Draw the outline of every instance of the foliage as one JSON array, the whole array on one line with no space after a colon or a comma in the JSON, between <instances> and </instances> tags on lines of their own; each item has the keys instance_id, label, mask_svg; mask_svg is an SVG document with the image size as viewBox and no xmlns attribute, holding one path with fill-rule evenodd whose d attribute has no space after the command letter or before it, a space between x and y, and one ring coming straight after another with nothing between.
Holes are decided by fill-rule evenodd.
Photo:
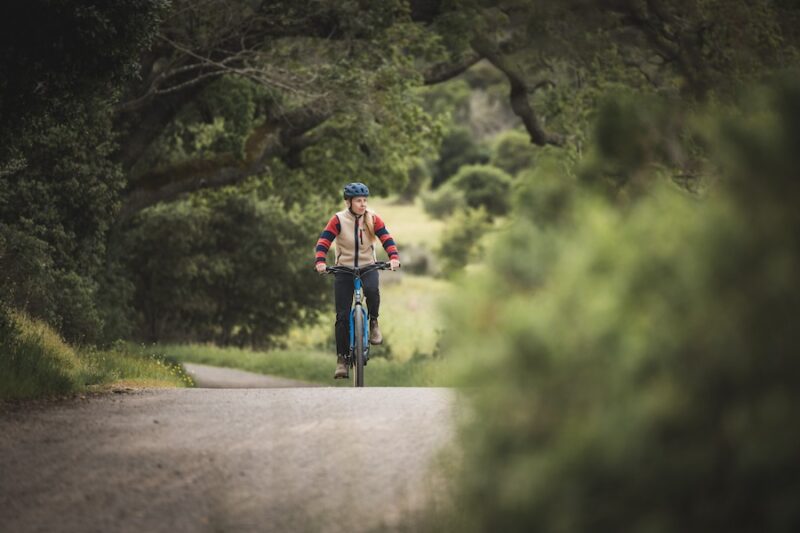
<instances>
[{"instance_id":1,"label":"foliage","mask_svg":"<svg viewBox=\"0 0 800 533\"><path fill-rule=\"evenodd\" d=\"M135 73L136 58L153 36L166 2L162 0L127 0L68 2L49 0L33 0L25 2L14 2L7 6L0 27L0 115L3 125L0 135L0 175L7 170L11 158L35 162L18 143L35 138L42 127L41 120L46 122L45 127L83 119L84 109L73 106L95 95L110 96L109 89L118 87Z\"/></svg>"},{"instance_id":2,"label":"foliage","mask_svg":"<svg viewBox=\"0 0 800 533\"><path fill-rule=\"evenodd\" d=\"M174 204L157 206L142 213L127 238L127 264L135 289L133 305L138 315L137 326L138 337L148 340L216 342L225 345L264 345L294 323L312 319L327 301L318 276L313 276L310 261L315 240L326 216L321 205L310 202L303 206L286 207L280 199L231 189L203 195Z\"/></svg>"},{"instance_id":3,"label":"foliage","mask_svg":"<svg viewBox=\"0 0 800 533\"><path fill-rule=\"evenodd\" d=\"M455 189L463 193L466 202L469 207L475 208L484 207L490 216L506 214L510 206L510 195L512 179L506 172L490 165L467 165L462 167L453 179L450 185Z\"/></svg>"},{"instance_id":4,"label":"foliage","mask_svg":"<svg viewBox=\"0 0 800 533\"><path fill-rule=\"evenodd\" d=\"M110 159L115 148L112 127L112 101L121 86L134 75L137 55L152 37L165 4L159 1L68 2L40 0L12 4L2 21L2 59L0 63L0 115L4 124L0 137L0 265L0 296L8 305L45 321L72 343L91 343L98 340L102 321L96 302L97 278L104 262L106 233L113 222L124 180L120 170Z\"/></svg>"},{"instance_id":5,"label":"foliage","mask_svg":"<svg viewBox=\"0 0 800 533\"><path fill-rule=\"evenodd\" d=\"M424 159L419 159L409 168L408 175L408 179L407 183L400 192L397 199L398 203L412 204L420 194L423 188L430 180L430 171L428 166Z\"/></svg>"},{"instance_id":6,"label":"foliage","mask_svg":"<svg viewBox=\"0 0 800 533\"><path fill-rule=\"evenodd\" d=\"M438 189L429 191L422 196L422 204L426 213L435 218L442 219L450 216L455 212L466 207L466 201L464 193L452 186L443 186Z\"/></svg>"},{"instance_id":7,"label":"foliage","mask_svg":"<svg viewBox=\"0 0 800 533\"><path fill-rule=\"evenodd\" d=\"M482 249L479 241L489 228L489 218L484 208L461 210L448 220L448 224L441 237L441 241L437 251L440 261L442 274L446 276L451 277L461 272L466 264L481 254Z\"/></svg>"},{"instance_id":8,"label":"foliage","mask_svg":"<svg viewBox=\"0 0 800 533\"><path fill-rule=\"evenodd\" d=\"M548 221L538 215L539 209L521 210L513 231L501 238L486 274L476 277L449 309L452 353L463 358L474 414L462 428L466 463L459 476L458 530L550 531L557 530L710 531L795 531L800 524L800 514L792 503L800 494L794 442L800 437L794 418L800 366L795 356L800 338L790 318L800 312L800 220L796 206L800 196L796 171L800 166L800 84L795 80L767 94L752 94L748 111L708 121L704 136L725 181L702 202L662 180L620 208L593 194L561 191L546 183L540 186L559 201L543 204L557 207ZM522 265L544 263L532 271Z\"/></svg>"},{"instance_id":9,"label":"foliage","mask_svg":"<svg viewBox=\"0 0 800 533\"><path fill-rule=\"evenodd\" d=\"M16 400L63 395L110 386L114 384L139 385L155 387L191 386L192 382L180 365L155 355L139 356L118 348L103 351L79 350L65 343L52 328L23 314L6 311L1 315L3 334L0 338L0 400Z\"/></svg>"},{"instance_id":10,"label":"foliage","mask_svg":"<svg viewBox=\"0 0 800 533\"><path fill-rule=\"evenodd\" d=\"M105 238L112 223L123 182L119 169L108 160L113 147L110 141L110 108L101 99L73 105L75 114L70 124L63 124L49 118L39 122L42 129L36 137L27 137L18 141L17 146L28 159L25 165L0 176L0 261L4 265L0 288L14 307L46 321L53 326L69 341L83 343L97 341L101 323L95 300L96 286L95 277L101 269L105 256Z\"/></svg>"},{"instance_id":11,"label":"foliage","mask_svg":"<svg viewBox=\"0 0 800 533\"><path fill-rule=\"evenodd\" d=\"M520 171L533 167L536 160L536 152L530 141L529 136L517 130L510 130L497 136L495 140L491 157L489 161L491 165L503 170L512 176L517 175Z\"/></svg>"},{"instance_id":12,"label":"foliage","mask_svg":"<svg viewBox=\"0 0 800 533\"><path fill-rule=\"evenodd\" d=\"M449 130L443 138L438 157L434 163L432 174L432 188L437 188L456 174L462 166L466 165L486 163L489 159L487 151L473 140L472 136L466 128L457 126Z\"/></svg>"}]
</instances>

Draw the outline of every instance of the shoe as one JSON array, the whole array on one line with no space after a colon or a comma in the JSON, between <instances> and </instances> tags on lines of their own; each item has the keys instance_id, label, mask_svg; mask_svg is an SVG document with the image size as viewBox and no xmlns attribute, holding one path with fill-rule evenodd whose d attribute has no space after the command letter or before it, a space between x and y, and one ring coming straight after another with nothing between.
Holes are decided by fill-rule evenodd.
<instances>
[{"instance_id":1,"label":"shoe","mask_svg":"<svg viewBox=\"0 0 800 533\"><path fill-rule=\"evenodd\" d=\"M348 378L349 374L348 369L346 365L344 356L337 356L337 366L334 375L334 379L339 379Z\"/></svg>"},{"instance_id":2,"label":"shoe","mask_svg":"<svg viewBox=\"0 0 800 533\"><path fill-rule=\"evenodd\" d=\"M370 333L369 340L370 344L377 345L382 344L383 339L379 327L377 318L370 318Z\"/></svg>"}]
</instances>

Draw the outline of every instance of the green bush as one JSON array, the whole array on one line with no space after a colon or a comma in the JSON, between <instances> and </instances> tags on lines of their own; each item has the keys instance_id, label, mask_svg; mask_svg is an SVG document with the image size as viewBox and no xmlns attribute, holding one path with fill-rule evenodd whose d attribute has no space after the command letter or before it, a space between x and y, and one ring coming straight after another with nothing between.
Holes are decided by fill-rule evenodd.
<instances>
[{"instance_id":1,"label":"green bush","mask_svg":"<svg viewBox=\"0 0 800 533\"><path fill-rule=\"evenodd\" d=\"M442 233L440 245L436 251L440 259L441 271L445 276L451 276L462 271L464 267L470 260L474 260L481 253L480 239L485 234L489 227L488 217L485 210L481 209L469 209L460 211L448 221L448 225Z\"/></svg>"},{"instance_id":2,"label":"green bush","mask_svg":"<svg viewBox=\"0 0 800 533\"><path fill-rule=\"evenodd\" d=\"M438 219L442 219L450 216L456 211L466 207L466 200L464 194L450 184L446 184L438 189L429 191L422 196L422 201L423 209L431 216Z\"/></svg>"},{"instance_id":3,"label":"green bush","mask_svg":"<svg viewBox=\"0 0 800 533\"><path fill-rule=\"evenodd\" d=\"M495 140L490 161L490 164L503 170L513 176L517 175L520 171L534 167L536 160L536 150L532 144L529 136L522 132L515 130L509 130L509 131L499 134Z\"/></svg>"},{"instance_id":4,"label":"green bush","mask_svg":"<svg viewBox=\"0 0 800 533\"><path fill-rule=\"evenodd\" d=\"M488 162L489 156L485 148L476 142L468 129L463 127L453 127L443 138L437 160L433 163L432 174L432 187L437 188L453 177L463 165L480 164Z\"/></svg>"},{"instance_id":5,"label":"green bush","mask_svg":"<svg viewBox=\"0 0 800 533\"><path fill-rule=\"evenodd\" d=\"M800 529L800 462L796 459L800 432L795 409L800 402L800 334L794 317L800 316L800 179L800 83L774 93L772 109L759 109L741 119L716 121L718 133L709 137L726 184L703 202L663 184L623 210L591 196L571 195L567 217L544 225L523 210L512 231L500 240L487 272L462 291L450 310L451 354L464 361L472 414L462 429L465 463L457 478L459 516L454 518L458 531L651 531L666 532L751 531L791 532ZM543 263L535 276L519 265Z\"/></svg>"},{"instance_id":6,"label":"green bush","mask_svg":"<svg viewBox=\"0 0 800 533\"><path fill-rule=\"evenodd\" d=\"M127 264L134 287L133 306L139 316L136 337L146 341L182 341L214 342L224 345L266 345L275 336L283 333L292 325L313 320L317 312L327 305L329 294L321 277L313 275L313 249L326 215L322 206L309 199L303 207L288 207L279 199L229 189L195 197L190 200L150 208L140 215L127 240Z\"/></svg>"},{"instance_id":7,"label":"green bush","mask_svg":"<svg viewBox=\"0 0 800 533\"><path fill-rule=\"evenodd\" d=\"M510 207L510 195L512 179L505 171L488 165L467 165L462 167L452 181L452 186L463 193L468 206L474 208L484 207L489 215L504 215Z\"/></svg>"}]
</instances>

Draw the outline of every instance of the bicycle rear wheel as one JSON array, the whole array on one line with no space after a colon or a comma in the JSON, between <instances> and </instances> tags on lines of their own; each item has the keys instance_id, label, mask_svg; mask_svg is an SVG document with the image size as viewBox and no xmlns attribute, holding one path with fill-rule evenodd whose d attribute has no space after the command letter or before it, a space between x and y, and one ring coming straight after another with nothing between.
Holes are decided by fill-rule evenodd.
<instances>
[{"instance_id":1,"label":"bicycle rear wheel","mask_svg":"<svg viewBox=\"0 0 800 533\"><path fill-rule=\"evenodd\" d=\"M364 387L364 361L365 357L364 330L364 314L363 310L360 306L356 306L353 323L354 331L354 373L353 378L355 387Z\"/></svg>"}]
</instances>

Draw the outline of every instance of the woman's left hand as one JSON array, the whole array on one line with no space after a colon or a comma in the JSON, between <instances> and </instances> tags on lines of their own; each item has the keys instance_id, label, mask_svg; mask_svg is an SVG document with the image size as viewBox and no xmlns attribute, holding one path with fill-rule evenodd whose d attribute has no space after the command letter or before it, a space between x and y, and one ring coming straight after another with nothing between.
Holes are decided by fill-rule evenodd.
<instances>
[{"instance_id":1,"label":"woman's left hand","mask_svg":"<svg viewBox=\"0 0 800 533\"><path fill-rule=\"evenodd\" d=\"M396 270L400 268L400 263L398 259L391 259L390 262L390 268L392 271Z\"/></svg>"}]
</instances>

